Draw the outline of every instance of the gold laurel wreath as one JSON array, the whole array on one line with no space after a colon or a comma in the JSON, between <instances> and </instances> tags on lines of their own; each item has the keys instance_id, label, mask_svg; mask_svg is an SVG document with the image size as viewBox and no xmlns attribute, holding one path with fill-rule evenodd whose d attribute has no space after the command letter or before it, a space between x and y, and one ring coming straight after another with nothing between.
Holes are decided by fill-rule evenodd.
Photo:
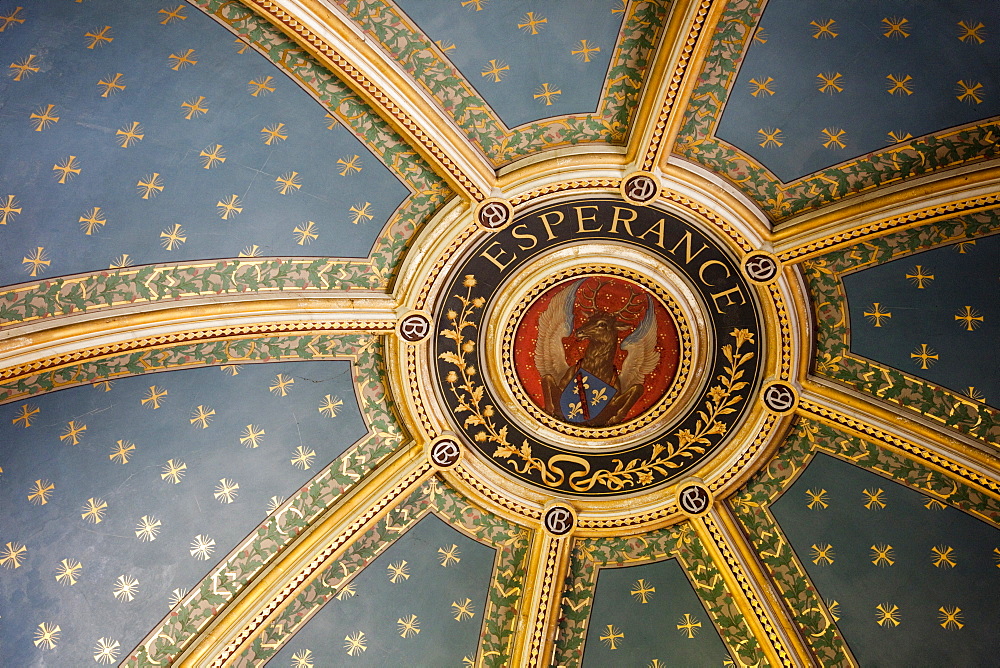
<instances>
[{"instance_id":1,"label":"gold laurel wreath","mask_svg":"<svg viewBox=\"0 0 1000 668\"><path fill-rule=\"evenodd\" d=\"M644 486L653 482L654 472L664 476L683 465L682 461L704 453L713 443L709 436L724 436L728 427L717 418L736 411L735 406L746 399L739 392L748 386L741 367L755 357L753 351L741 352L746 344L754 345L753 333L745 329L735 329L729 333L735 342L721 347L728 363L717 379L718 383L710 388L693 430L679 429L667 443L654 442L649 459L636 458L626 463L620 459L614 459L615 467L591 472L590 462L585 458L570 454L554 455L545 460L534 456L526 438L520 447L509 444L506 426L498 428L493 420L495 409L491 404L481 406L486 388L475 381L477 370L465 358L475 350L476 342L465 335L465 329L479 327L469 318L485 305L485 297L472 297L472 290L477 284L474 275L466 275L462 281L467 293L453 295L460 305L459 311L449 310L445 315L453 326L440 331L439 335L454 341L455 351L440 352L439 358L457 367L447 373L445 380L457 401L456 414L466 413L463 429L481 427L473 436L475 441L496 443L493 458L502 459L521 475L537 470L545 486L557 488L567 481L567 475L560 465L571 464L581 468L568 476L568 483L575 492L586 492L601 483L610 491L620 491L627 487Z\"/></svg>"}]
</instances>

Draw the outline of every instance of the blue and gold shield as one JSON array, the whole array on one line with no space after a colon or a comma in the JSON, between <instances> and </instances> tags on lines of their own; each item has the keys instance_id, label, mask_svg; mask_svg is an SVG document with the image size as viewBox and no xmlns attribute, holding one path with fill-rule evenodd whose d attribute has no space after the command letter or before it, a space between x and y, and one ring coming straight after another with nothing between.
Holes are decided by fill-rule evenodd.
<instances>
[{"instance_id":1,"label":"blue and gold shield","mask_svg":"<svg viewBox=\"0 0 1000 668\"><path fill-rule=\"evenodd\" d=\"M617 390L581 367L561 393L560 400L561 411L567 420L574 423L583 423L599 415L604 408L616 394Z\"/></svg>"}]
</instances>

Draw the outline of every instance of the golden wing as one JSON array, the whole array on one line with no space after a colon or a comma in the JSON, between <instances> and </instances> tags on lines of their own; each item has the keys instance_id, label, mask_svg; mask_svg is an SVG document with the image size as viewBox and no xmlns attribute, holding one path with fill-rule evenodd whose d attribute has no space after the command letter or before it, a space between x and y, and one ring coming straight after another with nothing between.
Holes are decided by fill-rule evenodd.
<instances>
[{"instance_id":1,"label":"golden wing","mask_svg":"<svg viewBox=\"0 0 1000 668\"><path fill-rule=\"evenodd\" d=\"M562 340L571 334L574 317L573 311L577 290L584 279L567 285L553 297L545 311L540 315L538 323L538 335L535 347L534 362L541 376L549 375L556 379L561 379L569 367L565 357L565 351Z\"/></svg>"},{"instance_id":2,"label":"golden wing","mask_svg":"<svg viewBox=\"0 0 1000 668\"><path fill-rule=\"evenodd\" d=\"M643 384L646 375L656 369L660 362L661 354L656 348L658 330L651 297L647 296L647 309L643 319L633 332L622 342L622 347L627 353L620 375L621 389L625 390L635 384Z\"/></svg>"}]
</instances>

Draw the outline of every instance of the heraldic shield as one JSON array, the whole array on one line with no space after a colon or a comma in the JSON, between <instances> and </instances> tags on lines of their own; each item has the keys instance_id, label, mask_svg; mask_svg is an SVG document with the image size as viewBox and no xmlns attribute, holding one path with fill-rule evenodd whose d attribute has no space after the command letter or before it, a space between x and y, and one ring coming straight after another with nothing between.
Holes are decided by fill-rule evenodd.
<instances>
[{"instance_id":1,"label":"heraldic shield","mask_svg":"<svg viewBox=\"0 0 1000 668\"><path fill-rule=\"evenodd\" d=\"M597 418L619 391L582 367L562 390L560 404L563 416L569 421L575 423L581 423L588 422L592 419Z\"/></svg>"}]
</instances>

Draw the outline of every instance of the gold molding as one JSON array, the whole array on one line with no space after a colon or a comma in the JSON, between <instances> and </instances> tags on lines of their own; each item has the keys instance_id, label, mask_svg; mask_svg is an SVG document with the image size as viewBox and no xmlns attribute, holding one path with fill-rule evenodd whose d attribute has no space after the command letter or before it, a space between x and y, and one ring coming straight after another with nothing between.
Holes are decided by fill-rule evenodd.
<instances>
[{"instance_id":1,"label":"gold molding","mask_svg":"<svg viewBox=\"0 0 1000 668\"><path fill-rule=\"evenodd\" d=\"M532 543L532 553L526 571L534 574L523 594L522 600L529 602L522 614L524 624L513 654L514 664L531 668L549 666L554 650L555 635L552 631L559 612L562 591L569 565L571 538L548 536L539 528Z\"/></svg>"},{"instance_id":2,"label":"gold molding","mask_svg":"<svg viewBox=\"0 0 1000 668\"><path fill-rule=\"evenodd\" d=\"M651 69L653 73L663 72L655 82L658 95L647 104L644 99L634 123L645 130L645 134L630 141L627 154L630 162L636 161L640 169L649 171L662 161L662 157L669 154L676 132L676 124L670 116L679 98L686 102L693 86L685 83L686 74L692 70L692 65L699 65L707 47L703 46L695 50L712 4L711 0L678 0L675 5L655 62ZM671 62L675 63L668 85L666 72ZM680 38L686 27L688 32L682 43ZM654 116L656 110L654 104L660 103L659 113ZM668 120L671 126L668 131ZM638 163L640 155L642 162Z\"/></svg>"},{"instance_id":3,"label":"gold molding","mask_svg":"<svg viewBox=\"0 0 1000 668\"><path fill-rule=\"evenodd\" d=\"M181 343L199 342L262 337L276 334L293 335L322 333L359 332L383 333L393 331L396 320L356 320L332 321L316 322L272 322L189 330L148 336L130 340L110 343L58 354L53 356L0 369L0 380L5 381L15 380L41 372L54 370L87 361L92 361L125 353L162 348ZM58 335L62 327L42 333L46 337L52 336L53 344L58 342Z\"/></svg>"}]
</instances>

